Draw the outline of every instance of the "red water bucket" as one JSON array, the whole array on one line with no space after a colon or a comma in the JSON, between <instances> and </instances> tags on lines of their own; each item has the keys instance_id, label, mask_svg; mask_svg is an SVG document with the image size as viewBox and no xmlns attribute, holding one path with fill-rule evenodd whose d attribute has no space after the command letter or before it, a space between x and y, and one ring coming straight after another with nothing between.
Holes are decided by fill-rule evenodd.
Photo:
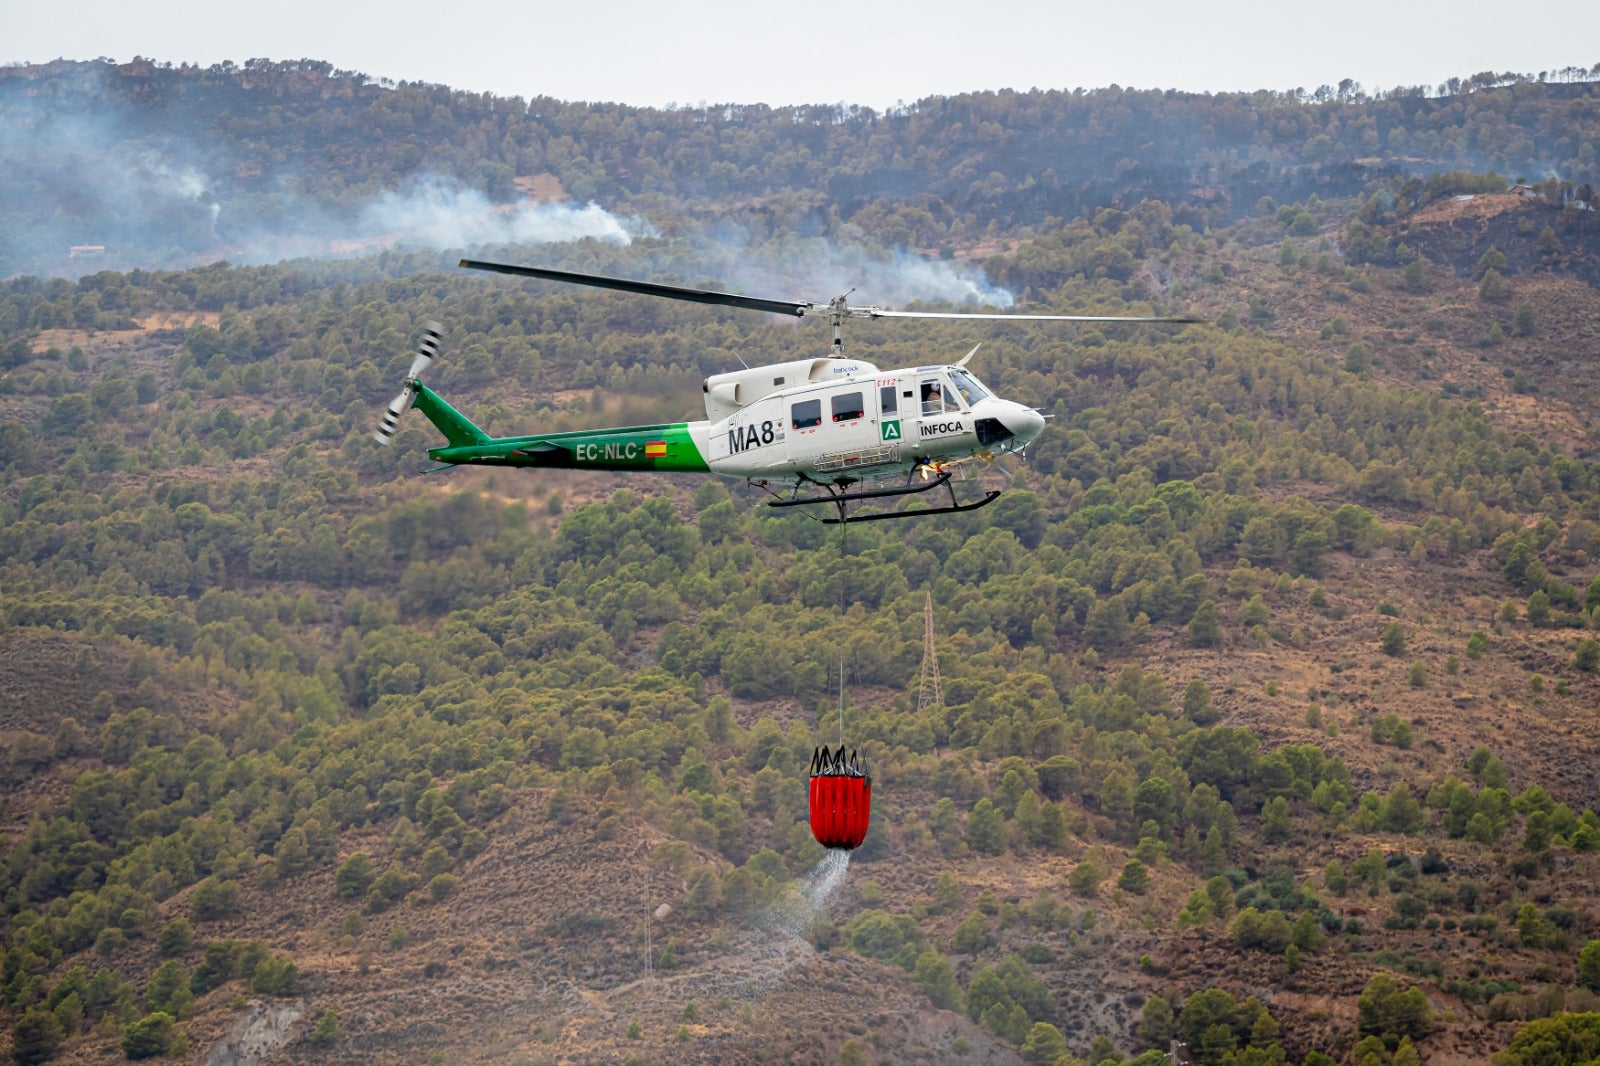
<instances>
[{"instance_id":1,"label":"red water bucket","mask_svg":"<svg viewBox=\"0 0 1600 1066\"><path fill-rule=\"evenodd\" d=\"M847 760L843 746L834 754L825 746L814 753L809 784L810 827L816 840L825 848L851 850L860 846L869 830L871 800L871 778L863 770L853 752Z\"/></svg>"}]
</instances>

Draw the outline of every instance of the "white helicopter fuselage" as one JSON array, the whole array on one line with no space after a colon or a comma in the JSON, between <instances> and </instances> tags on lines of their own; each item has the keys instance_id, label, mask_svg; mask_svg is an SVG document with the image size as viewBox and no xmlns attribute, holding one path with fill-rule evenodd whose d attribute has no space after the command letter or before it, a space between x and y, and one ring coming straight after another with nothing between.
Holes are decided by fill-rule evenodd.
<instances>
[{"instance_id":1,"label":"white helicopter fuselage","mask_svg":"<svg viewBox=\"0 0 1600 1066\"><path fill-rule=\"evenodd\" d=\"M825 359L786 364L715 376L706 382L707 422L701 452L713 472L728 476L753 479L801 477L823 482L871 481L901 476L920 467L934 469L964 460L1024 449L1043 430L1044 418L1030 407L995 397L962 367L943 365L885 372L860 361Z\"/></svg>"}]
</instances>

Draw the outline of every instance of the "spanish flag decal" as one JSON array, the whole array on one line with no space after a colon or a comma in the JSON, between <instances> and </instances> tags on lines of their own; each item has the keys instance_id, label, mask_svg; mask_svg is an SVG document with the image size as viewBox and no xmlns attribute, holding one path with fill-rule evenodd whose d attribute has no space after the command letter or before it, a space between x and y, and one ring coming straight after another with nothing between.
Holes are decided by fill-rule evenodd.
<instances>
[{"instance_id":1,"label":"spanish flag decal","mask_svg":"<svg viewBox=\"0 0 1600 1066\"><path fill-rule=\"evenodd\" d=\"M647 441L645 445L645 449L644 453L646 458L662 458L666 456L667 452L667 446L665 441Z\"/></svg>"}]
</instances>

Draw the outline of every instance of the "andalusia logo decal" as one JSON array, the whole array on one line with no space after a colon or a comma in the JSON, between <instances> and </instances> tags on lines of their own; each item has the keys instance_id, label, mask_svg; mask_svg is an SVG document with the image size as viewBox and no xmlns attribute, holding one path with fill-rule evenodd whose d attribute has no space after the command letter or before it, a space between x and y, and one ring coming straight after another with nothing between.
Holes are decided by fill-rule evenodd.
<instances>
[{"instance_id":1,"label":"andalusia logo decal","mask_svg":"<svg viewBox=\"0 0 1600 1066\"><path fill-rule=\"evenodd\" d=\"M881 423L881 440L886 441L894 440L899 441L902 437L899 420L886 420Z\"/></svg>"}]
</instances>

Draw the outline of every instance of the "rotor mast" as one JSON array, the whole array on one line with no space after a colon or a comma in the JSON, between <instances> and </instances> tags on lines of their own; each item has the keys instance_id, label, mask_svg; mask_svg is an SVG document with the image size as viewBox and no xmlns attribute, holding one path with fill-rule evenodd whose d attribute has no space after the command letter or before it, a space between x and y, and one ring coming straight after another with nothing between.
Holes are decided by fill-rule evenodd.
<instances>
[{"instance_id":1,"label":"rotor mast","mask_svg":"<svg viewBox=\"0 0 1600 1066\"><path fill-rule=\"evenodd\" d=\"M855 317L859 310L846 305L846 299L856 290L852 289L832 299L827 306L832 329L831 354L833 358L842 358L843 334L843 322L846 318Z\"/></svg>"}]
</instances>

